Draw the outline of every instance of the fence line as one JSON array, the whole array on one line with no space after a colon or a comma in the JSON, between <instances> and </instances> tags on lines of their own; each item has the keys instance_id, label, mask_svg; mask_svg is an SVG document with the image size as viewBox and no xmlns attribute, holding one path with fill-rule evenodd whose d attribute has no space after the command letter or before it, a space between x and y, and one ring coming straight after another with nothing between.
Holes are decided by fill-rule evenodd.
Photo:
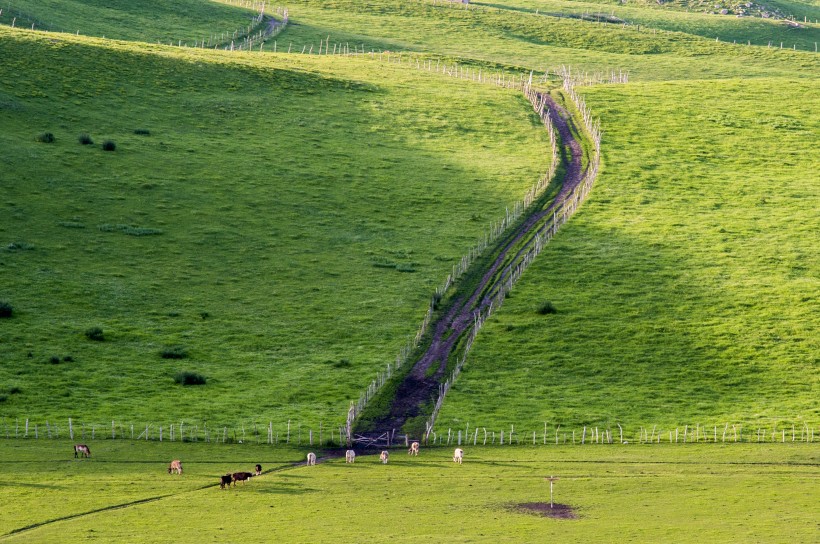
<instances>
[{"instance_id":1,"label":"fence line","mask_svg":"<svg viewBox=\"0 0 820 544\"><path fill-rule=\"evenodd\" d=\"M447 446L574 445L635 444L764 443L815 443L815 429L820 435L820 426L805 422L765 426L726 422L709 425L700 424L679 426L639 425L626 430L622 424L580 426L573 429L558 425L551 427L545 421L542 429L517 431L515 425L497 430L467 424L464 429L447 428L447 433L431 430L422 440L428 446ZM110 426L106 423L77 423L71 418L58 424L53 419L42 422L18 418L11 424L4 419L0 438L13 439L69 439L75 441L122 440L222 443L236 443L328 447L342 447L348 444L344 426L305 428L289 420L275 428L273 422L235 427L192 424L183 421L167 424L124 424L112 420ZM407 445L412 439L406 435L388 434L387 443L372 442L371 446L385 447Z\"/></svg>"}]
</instances>

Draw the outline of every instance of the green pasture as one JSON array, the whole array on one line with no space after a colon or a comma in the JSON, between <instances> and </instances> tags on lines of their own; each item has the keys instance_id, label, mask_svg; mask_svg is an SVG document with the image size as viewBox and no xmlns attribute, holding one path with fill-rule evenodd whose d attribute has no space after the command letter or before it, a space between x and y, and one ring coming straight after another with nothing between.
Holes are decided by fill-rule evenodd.
<instances>
[{"instance_id":1,"label":"green pasture","mask_svg":"<svg viewBox=\"0 0 820 544\"><path fill-rule=\"evenodd\" d=\"M521 94L367 59L199 51L0 29L0 145L5 150L0 185L0 298L14 306L14 316L0 322L0 416L45 421L152 423L185 420L214 424L258 421L332 427L342 422L348 405L416 331L432 293L464 252L548 169L549 146L545 130ZM172 379L183 370L206 376L206 386L179 386ZM103 341L88 339L85 333L96 326L103 330ZM46 131L55 135L53 144L36 141ZM105 140L115 141L116 151L102 151ZM90 135L94 145L80 145L82 134Z\"/></svg>"},{"instance_id":2,"label":"green pasture","mask_svg":"<svg viewBox=\"0 0 820 544\"><path fill-rule=\"evenodd\" d=\"M0 23L10 25L15 17L17 27L30 28L34 24L36 29L118 39L151 42L176 43L180 41L193 45L194 41L209 41L213 36L245 29L251 22L251 12L242 8L208 0L165 0L161 2L143 0L0 0Z\"/></svg>"},{"instance_id":3,"label":"green pasture","mask_svg":"<svg viewBox=\"0 0 820 544\"><path fill-rule=\"evenodd\" d=\"M820 420L818 367L820 312L820 248L816 234L820 191L817 182L820 158L815 145L820 123L814 83L782 80L732 80L600 86L584 89L584 97L605 128L602 150L604 166L588 201L541 254L479 336L463 373L450 393L438 419L438 429L472 427L537 429L545 423L580 429L584 425L679 426L741 424L771 426L815 424ZM557 314L539 315L536 308L546 300L555 304Z\"/></svg>"},{"instance_id":4,"label":"green pasture","mask_svg":"<svg viewBox=\"0 0 820 544\"><path fill-rule=\"evenodd\" d=\"M814 51L814 42L820 41L820 27L816 23L820 16L820 6L815 6L814 11L792 10L799 13L799 26L789 25L785 21L755 17L742 17L677 10L675 2L667 2L661 7L654 1L650 3L633 2L625 3L561 0L500 0L492 2L473 4L504 9L511 9L548 16L570 17L596 23L600 21L608 22L610 26L621 26L625 25L646 27L650 31L673 31L725 42L766 46L770 44L778 49L782 41L784 48L795 48L805 51Z\"/></svg>"},{"instance_id":5,"label":"green pasture","mask_svg":"<svg viewBox=\"0 0 820 544\"><path fill-rule=\"evenodd\" d=\"M592 541L759 542L807 543L817 541L816 506L820 496L817 447L813 445L740 445L533 447L466 447L463 466L452 463L452 448L422 448L420 457L408 457L403 449L392 449L390 463L382 466L376 455L359 455L352 466L339 457L311 467L287 465L305 452L266 447L199 444L116 443L108 449L98 446L90 460L73 460L70 443L62 441L0 441L2 540L10 542L61 542L91 539L112 542L190 542L237 540L245 542L431 541L480 542ZM554 503L571 506L576 519L553 519L518 509L521 503L549 503L548 475L561 478L554 483ZM219 490L217 476L226 471L247 470L257 462L272 471L229 490ZM183 460L183 476L167 475L166 466L171 457ZM115 509L104 509L150 497L156 500ZM14 534L9 533L36 523L43 525Z\"/></svg>"},{"instance_id":6,"label":"green pasture","mask_svg":"<svg viewBox=\"0 0 820 544\"><path fill-rule=\"evenodd\" d=\"M705 24L693 15L677 28L673 24L666 30L635 25L627 27L560 17L549 17L506 9L462 9L457 5L444 2L392 2L384 0L364 3L353 0L303 0L289 4L292 24L276 37L279 47L290 46L299 51L304 46L318 48L319 41L329 37L330 42L349 42L375 40L391 49L421 51L543 71L565 65L584 71L628 70L633 80L721 79L729 77L810 77L820 69L820 58L812 52L817 33L816 27L804 28L807 38L785 43L788 48L799 42L798 51L734 44L731 40L747 41L733 36L731 21L718 25L720 42L716 42ZM764 40L765 30L749 30L758 42L766 44L769 39L784 41L782 32Z\"/></svg>"},{"instance_id":7,"label":"green pasture","mask_svg":"<svg viewBox=\"0 0 820 544\"><path fill-rule=\"evenodd\" d=\"M813 52L820 35L817 24L792 29L781 22L650 9L645 6L606 6L609 11L634 24L626 26L568 18L563 15L605 10L601 4L551 0L525 4L517 0L478 4L467 10L447 2L376 0L368 3L354 0L300 0L286 3L290 13L290 25L265 46L266 50L318 52L322 41L366 50L418 51L540 71L570 65L579 70L590 71L628 70L633 79L665 80L740 77L807 77L818 72L820 63ZM245 26L253 10L205 0L177 0L165 11L146 1L119 3L64 1L4 0L58 29L112 38L152 42L159 40L190 43ZM535 10L556 13L562 17L535 15ZM765 48L770 41L779 49ZM11 23L2 16L0 22Z\"/></svg>"},{"instance_id":8,"label":"green pasture","mask_svg":"<svg viewBox=\"0 0 820 544\"><path fill-rule=\"evenodd\" d=\"M264 472L280 470L304 458L301 451L280 447L274 449L248 445L234 446L220 444L139 442L121 440L85 441L91 451L90 459L73 458L73 443L65 440L2 440L0 444L0 503L0 536L21 528L93 511L138 502L173 496L184 496L219 484L221 475L236 472L253 472L255 464L261 464ZM166 474L171 459L182 460L183 476Z\"/></svg>"}]
</instances>

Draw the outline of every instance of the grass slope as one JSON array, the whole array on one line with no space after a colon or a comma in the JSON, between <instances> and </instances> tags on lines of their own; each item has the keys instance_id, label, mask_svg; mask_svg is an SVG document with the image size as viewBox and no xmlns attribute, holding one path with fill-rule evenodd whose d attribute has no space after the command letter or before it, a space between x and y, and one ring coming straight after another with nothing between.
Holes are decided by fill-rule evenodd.
<instances>
[{"instance_id":1,"label":"grass slope","mask_svg":"<svg viewBox=\"0 0 820 544\"><path fill-rule=\"evenodd\" d=\"M474 426L539 430L544 421L580 429L580 425L676 425L706 423L816 424L818 417L820 299L820 267L816 212L820 204L816 173L820 167L820 155L812 144L820 128L817 97L812 84L780 80L610 85L586 89L584 94L605 128L603 150L605 167L588 202L540 256L502 308L480 334L464 372L449 395L438 421L438 428ZM536 308L548 299L559 313L538 316Z\"/></svg>"},{"instance_id":2,"label":"grass slope","mask_svg":"<svg viewBox=\"0 0 820 544\"><path fill-rule=\"evenodd\" d=\"M73 33L89 36L104 36L108 38L152 42L191 43L209 39L214 35L244 29L251 23L251 12L243 8L205 0L166 0L159 2L148 0L121 0L113 2L109 0L0 0L0 6L3 10L0 22L9 25L16 16L16 27L30 27L35 23L35 29Z\"/></svg>"},{"instance_id":3,"label":"grass slope","mask_svg":"<svg viewBox=\"0 0 820 544\"><path fill-rule=\"evenodd\" d=\"M231 451L232 464L223 460L228 453L213 445L181 444L165 455L182 459L186 471L181 477L168 475L157 445L132 444L119 450L101 451L97 460L76 462L64 459L69 444L27 445L36 461L9 462L17 455L6 441L0 441L0 467L24 474L6 482L3 497L14 497L13 516L2 516L5 530L36 516L44 488L57 481L71 483L72 494L94 487L98 502L120 503L139 494L129 489L128 482L155 487L150 492L173 495L154 502L58 522L5 538L9 542L66 542L90 538L119 542L197 542L240 538L244 542L432 541L481 542L536 542L549 536L550 541L733 542L741 541L807 543L816 540L815 507L819 498L817 448L813 446L770 445L613 447L467 448L463 466L452 463L452 449L425 449L414 459L398 449L388 465L381 465L375 455L359 456L352 466L340 460L267 474L229 491L213 487L195 490L204 483L213 483L221 472L262 460L263 466L274 466L294 458L290 451L260 448ZM515 504L549 501L549 487L543 477L556 474L555 502L572 506L579 518L570 520L550 519L516 510ZM55 501L54 509L73 510L70 501ZM201 462L206 451L217 459ZM142 449L150 462L138 461Z\"/></svg>"},{"instance_id":4,"label":"grass slope","mask_svg":"<svg viewBox=\"0 0 820 544\"><path fill-rule=\"evenodd\" d=\"M4 155L0 225L0 299L12 303L15 315L0 327L0 390L2 417L127 419L137 423L179 418L231 423L252 418L284 424L291 418L334 426L344 415L347 404L395 354L417 327L432 292L460 256L547 167L547 137L522 95L367 60L185 50L0 29L0 117ZM171 379L179 371L199 372L209 380L205 387L180 387ZM91 327L102 327L105 341L90 341L83 333ZM161 352L179 346L187 358L162 359ZM56 135L51 145L35 141L45 131ZM102 152L101 142L114 139L117 151ZM95 145L79 145L79 134L90 134Z\"/></svg>"},{"instance_id":5,"label":"grass slope","mask_svg":"<svg viewBox=\"0 0 820 544\"><path fill-rule=\"evenodd\" d=\"M643 5L630 4L614 6L610 3L583 2L568 0L500 0L491 4L496 7L532 12L537 11L541 14L597 20L609 20L614 25L638 25L652 29L679 32L725 42L766 46L771 42L774 47L779 47L782 41L784 48L795 48L805 51L814 51L814 42L820 40L820 28L814 20L820 17L820 10L805 15L812 23L803 23L803 15L799 16L800 26L792 26L781 20L766 19L758 17L737 17L733 15L721 15L674 10L674 4L665 4L662 8L655 3Z\"/></svg>"},{"instance_id":6,"label":"grass slope","mask_svg":"<svg viewBox=\"0 0 820 544\"><path fill-rule=\"evenodd\" d=\"M357 36L366 36L401 48L469 58L541 71L568 64L579 70L592 71L629 70L633 79L666 80L691 79L720 79L728 77L810 77L820 69L820 56L805 51L777 50L724 43L679 31L655 31L651 28L613 25L497 9L464 10L447 3L412 2L394 3L386 0L364 3L347 0L321 1L304 0L292 4L291 17L295 24L277 37L278 44L291 44L298 51L304 45L318 47L319 40L330 36L330 42L347 40ZM708 30L701 28L703 21L693 20L691 26L700 29L698 33L709 34Z\"/></svg>"}]
</instances>

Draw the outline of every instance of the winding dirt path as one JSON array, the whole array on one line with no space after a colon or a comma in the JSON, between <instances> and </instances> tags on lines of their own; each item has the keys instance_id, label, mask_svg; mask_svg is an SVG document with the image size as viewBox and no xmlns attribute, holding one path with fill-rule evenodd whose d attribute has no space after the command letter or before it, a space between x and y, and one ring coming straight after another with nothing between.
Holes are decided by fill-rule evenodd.
<instances>
[{"instance_id":1,"label":"winding dirt path","mask_svg":"<svg viewBox=\"0 0 820 544\"><path fill-rule=\"evenodd\" d=\"M571 116L546 95L552 125L559 131L562 148L560 153L565 172L559 193L548 207L530 215L517 229L512 237L505 237L507 241L490 267L486 270L468 298L456 300L447 313L432 325L433 336L429 347L416 363L398 388L387 416L375 422L370 428L359 434L370 435L401 429L408 419L421 415L423 406L436 400L448 360L458 340L474 327L474 314L486 308L492 299L491 295L506 278L506 270L491 284L492 280L508 260L510 252L521 240L537 230L552 212L583 179L581 146L573 134L574 125ZM515 257L519 255L527 248L521 248ZM485 291L488 295L480 297Z\"/></svg>"}]
</instances>

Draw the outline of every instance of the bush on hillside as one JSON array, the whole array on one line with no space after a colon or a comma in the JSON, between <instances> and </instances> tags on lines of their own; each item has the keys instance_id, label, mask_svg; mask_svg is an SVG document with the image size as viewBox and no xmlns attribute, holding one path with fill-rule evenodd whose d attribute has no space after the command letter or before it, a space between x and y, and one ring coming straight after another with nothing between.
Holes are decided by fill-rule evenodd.
<instances>
[{"instance_id":1,"label":"bush on hillside","mask_svg":"<svg viewBox=\"0 0 820 544\"><path fill-rule=\"evenodd\" d=\"M541 304L536 310L538 314L542 315L553 314L558 313L556 308L551 302L547 301Z\"/></svg>"},{"instance_id":2,"label":"bush on hillside","mask_svg":"<svg viewBox=\"0 0 820 544\"><path fill-rule=\"evenodd\" d=\"M53 355L48 360L50 363L55 365L60 363L61 362L61 358L59 356Z\"/></svg>"},{"instance_id":3,"label":"bush on hillside","mask_svg":"<svg viewBox=\"0 0 820 544\"><path fill-rule=\"evenodd\" d=\"M116 150L116 146L115 142L110 140L106 140L102 145L102 149L105 151L114 151Z\"/></svg>"},{"instance_id":4,"label":"bush on hillside","mask_svg":"<svg viewBox=\"0 0 820 544\"><path fill-rule=\"evenodd\" d=\"M182 359L187 358L188 354L184 347L180 346L171 346L167 347L160 352L161 357L165 359Z\"/></svg>"},{"instance_id":5,"label":"bush on hillside","mask_svg":"<svg viewBox=\"0 0 820 544\"><path fill-rule=\"evenodd\" d=\"M103 330L99 327L93 327L85 330L85 335L89 340L98 341L104 341L104 334Z\"/></svg>"},{"instance_id":6,"label":"bush on hillside","mask_svg":"<svg viewBox=\"0 0 820 544\"><path fill-rule=\"evenodd\" d=\"M194 385L205 385L207 381L206 377L200 374L193 372L187 371L183 371L178 373L174 376L174 382L181 385L185 386Z\"/></svg>"},{"instance_id":7,"label":"bush on hillside","mask_svg":"<svg viewBox=\"0 0 820 544\"><path fill-rule=\"evenodd\" d=\"M146 129L139 128L134 130L134 134L139 135L143 135L147 136L150 135L150 131L147 129Z\"/></svg>"},{"instance_id":8,"label":"bush on hillside","mask_svg":"<svg viewBox=\"0 0 820 544\"><path fill-rule=\"evenodd\" d=\"M9 302L0 300L0 318L7 318L12 316L13 312L13 307Z\"/></svg>"},{"instance_id":9,"label":"bush on hillside","mask_svg":"<svg viewBox=\"0 0 820 544\"><path fill-rule=\"evenodd\" d=\"M42 143L53 143L55 140L53 133L47 132L43 133L42 133L37 136L37 141L41 142Z\"/></svg>"},{"instance_id":10,"label":"bush on hillside","mask_svg":"<svg viewBox=\"0 0 820 544\"><path fill-rule=\"evenodd\" d=\"M81 134L78 139L80 144L85 145L93 145L93 141L89 134Z\"/></svg>"}]
</instances>

